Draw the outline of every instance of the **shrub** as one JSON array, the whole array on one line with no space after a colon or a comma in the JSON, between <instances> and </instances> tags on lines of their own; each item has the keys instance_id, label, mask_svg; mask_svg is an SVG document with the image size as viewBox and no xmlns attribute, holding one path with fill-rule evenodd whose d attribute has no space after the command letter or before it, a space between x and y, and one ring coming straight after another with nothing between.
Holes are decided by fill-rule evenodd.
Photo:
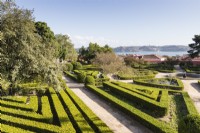
<instances>
[{"instance_id":1,"label":"shrub","mask_svg":"<svg viewBox=\"0 0 200 133\"><path fill-rule=\"evenodd\" d=\"M73 65L71 63L67 63L66 66L66 70L68 71L72 71L73 69Z\"/></svg>"},{"instance_id":2,"label":"shrub","mask_svg":"<svg viewBox=\"0 0 200 133\"><path fill-rule=\"evenodd\" d=\"M193 103L193 102L187 92L182 92L183 99L184 99L187 110L189 114L198 114L198 113Z\"/></svg>"},{"instance_id":3,"label":"shrub","mask_svg":"<svg viewBox=\"0 0 200 133\"><path fill-rule=\"evenodd\" d=\"M104 91L103 90L91 85L87 85L87 88L95 93L106 100L114 106L128 115L139 122L140 123L150 129L154 132L159 133L176 133L175 129L171 128L170 125L164 122L160 121L149 115L141 111L133 106L132 106L121 100L115 97Z\"/></svg>"},{"instance_id":4,"label":"shrub","mask_svg":"<svg viewBox=\"0 0 200 133\"><path fill-rule=\"evenodd\" d=\"M77 69L81 69L82 68L82 64L80 62L76 62L72 64L74 65L73 66L75 70Z\"/></svg>"},{"instance_id":5,"label":"shrub","mask_svg":"<svg viewBox=\"0 0 200 133\"><path fill-rule=\"evenodd\" d=\"M95 79L91 76L87 76L85 82L86 86L87 84L90 85L95 85Z\"/></svg>"},{"instance_id":6,"label":"shrub","mask_svg":"<svg viewBox=\"0 0 200 133\"><path fill-rule=\"evenodd\" d=\"M66 71L64 73L72 79L76 81L77 80L77 76L76 75Z\"/></svg>"},{"instance_id":7,"label":"shrub","mask_svg":"<svg viewBox=\"0 0 200 133\"><path fill-rule=\"evenodd\" d=\"M200 115L190 115L192 114L188 115L182 119L179 123L178 127L179 133L200 133Z\"/></svg>"},{"instance_id":8,"label":"shrub","mask_svg":"<svg viewBox=\"0 0 200 133\"><path fill-rule=\"evenodd\" d=\"M147 81L140 79L134 79L134 81L132 81L136 84L147 86L155 87L162 88L166 88L176 90L182 90L184 87L182 81L176 78L173 78L173 80L177 82L178 86L172 85L159 84L150 82L149 84ZM152 79L155 80L162 80L160 79ZM171 80L170 78L169 80Z\"/></svg>"},{"instance_id":9,"label":"shrub","mask_svg":"<svg viewBox=\"0 0 200 133\"><path fill-rule=\"evenodd\" d=\"M82 73L77 74L77 78L78 82L83 83L85 82L86 77L86 73L84 72L80 72Z\"/></svg>"},{"instance_id":10,"label":"shrub","mask_svg":"<svg viewBox=\"0 0 200 133\"><path fill-rule=\"evenodd\" d=\"M113 84L109 82L104 82L103 85L104 87L109 89L112 92L125 98L133 101L137 103L142 105L145 108L147 108L151 110L152 111L158 110L157 115L159 116L163 116L167 113L168 109L168 92L163 90L162 93L161 97L160 102L159 102L155 100L150 99L147 97L136 93L125 89L116 85Z\"/></svg>"}]
</instances>

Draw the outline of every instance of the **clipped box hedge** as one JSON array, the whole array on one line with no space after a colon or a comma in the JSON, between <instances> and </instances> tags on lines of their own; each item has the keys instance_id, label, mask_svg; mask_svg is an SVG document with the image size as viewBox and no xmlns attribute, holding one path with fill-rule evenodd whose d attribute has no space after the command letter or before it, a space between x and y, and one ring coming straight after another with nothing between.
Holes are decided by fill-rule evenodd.
<instances>
[{"instance_id":1,"label":"clipped box hedge","mask_svg":"<svg viewBox=\"0 0 200 133\"><path fill-rule=\"evenodd\" d=\"M30 104L26 105L28 104L18 102L14 102L14 99L12 102L8 101L0 100L1 106L0 110L1 112L1 124L3 124L5 125L1 128L7 128L9 129L4 129L2 130L8 132L12 129L9 128L13 127L13 132L15 128L21 128L22 129L28 132L47 132L51 133L56 132L63 132L63 130L60 130L61 128L57 126L47 123L47 118L42 115L36 113L34 108L33 105L37 106L37 101L34 97L34 99L31 99ZM18 129L16 129L15 133L16 131L17 133ZM25 97L21 97L24 99L25 99ZM6 125L8 126L5 126Z\"/></svg>"},{"instance_id":2,"label":"clipped box hedge","mask_svg":"<svg viewBox=\"0 0 200 133\"><path fill-rule=\"evenodd\" d=\"M65 91L68 96L72 101L74 104L79 110L88 122L92 128L93 128L94 132L100 132L104 133L104 132L108 133L112 133L111 129L100 119L96 116L88 106L86 106L84 102L76 95L67 87L65 83L64 82L65 90Z\"/></svg>"},{"instance_id":3,"label":"clipped box hedge","mask_svg":"<svg viewBox=\"0 0 200 133\"><path fill-rule=\"evenodd\" d=\"M62 104L66 104L64 106L66 109L67 107L69 111L72 116L74 121L74 125L76 126L76 131L79 132L94 132L93 130L87 122L79 111L69 97L64 91L65 90L60 90L59 93L62 98L64 103Z\"/></svg>"},{"instance_id":4,"label":"clipped box hedge","mask_svg":"<svg viewBox=\"0 0 200 133\"><path fill-rule=\"evenodd\" d=\"M110 82L112 83L123 88L136 93L144 96L151 99L156 100L158 97L159 93L159 89L153 89L155 88L149 89L151 88L147 87L142 86L142 87L138 85L133 84L129 84L122 82L117 81L117 82L115 81ZM147 93L150 92L151 92L151 94Z\"/></svg>"},{"instance_id":5,"label":"clipped box hedge","mask_svg":"<svg viewBox=\"0 0 200 133\"><path fill-rule=\"evenodd\" d=\"M136 76L128 76L118 75L118 78L122 80L128 80L141 79L150 79L155 77L156 76L152 74L152 75Z\"/></svg>"},{"instance_id":6,"label":"clipped box hedge","mask_svg":"<svg viewBox=\"0 0 200 133\"><path fill-rule=\"evenodd\" d=\"M71 78L72 79L76 81L77 81L77 75L71 73L67 71L64 71L64 75L65 74Z\"/></svg>"},{"instance_id":7,"label":"clipped box hedge","mask_svg":"<svg viewBox=\"0 0 200 133\"><path fill-rule=\"evenodd\" d=\"M76 132L76 131L73 126L70 120L63 107L54 89L50 87L49 90L50 96L52 99L53 104L57 114L53 114L56 115L57 115L59 119L59 122L63 131L66 132Z\"/></svg>"},{"instance_id":8,"label":"clipped box hedge","mask_svg":"<svg viewBox=\"0 0 200 133\"><path fill-rule=\"evenodd\" d=\"M134 80L132 81L136 84L148 86L160 88L168 89L179 90L183 90L184 87L182 81L176 78L172 78L175 79L177 81L178 85L179 86L169 85L157 84L153 83L149 83L144 80L139 80L137 79L138 80Z\"/></svg>"},{"instance_id":9,"label":"clipped box hedge","mask_svg":"<svg viewBox=\"0 0 200 133\"><path fill-rule=\"evenodd\" d=\"M162 93L161 97L160 102L157 101L138 94L122 88L109 82L104 82L103 84L104 88L108 88L111 92L117 93L116 94L121 96L125 98L133 101L137 103L142 105L144 107L153 111L156 110L157 110L157 111L156 115L161 116L165 116L163 115L167 114L168 108L168 92L167 90L163 90Z\"/></svg>"},{"instance_id":10,"label":"clipped box hedge","mask_svg":"<svg viewBox=\"0 0 200 133\"><path fill-rule=\"evenodd\" d=\"M136 108L111 95L100 89L96 87L91 85L87 85L87 88L95 93L109 102L120 110L124 112L131 117L136 120L140 123L153 131L153 132L158 133L177 133L177 131L176 130L172 128L166 123L156 119L153 117L143 112L142 112Z\"/></svg>"},{"instance_id":11,"label":"clipped box hedge","mask_svg":"<svg viewBox=\"0 0 200 133\"><path fill-rule=\"evenodd\" d=\"M195 114L193 115L199 114L195 107L193 102L191 98L190 97L187 92L182 92L182 95L187 109L189 114Z\"/></svg>"}]
</instances>

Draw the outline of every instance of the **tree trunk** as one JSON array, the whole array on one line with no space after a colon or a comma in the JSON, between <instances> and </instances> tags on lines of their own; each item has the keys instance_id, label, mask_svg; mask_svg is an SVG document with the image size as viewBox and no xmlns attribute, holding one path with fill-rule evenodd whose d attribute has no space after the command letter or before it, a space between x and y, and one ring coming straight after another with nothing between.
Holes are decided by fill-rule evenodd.
<instances>
[{"instance_id":1,"label":"tree trunk","mask_svg":"<svg viewBox=\"0 0 200 133\"><path fill-rule=\"evenodd\" d=\"M38 108L37 112L38 114L42 114L42 96L38 94L37 93L38 104Z\"/></svg>"}]
</instances>

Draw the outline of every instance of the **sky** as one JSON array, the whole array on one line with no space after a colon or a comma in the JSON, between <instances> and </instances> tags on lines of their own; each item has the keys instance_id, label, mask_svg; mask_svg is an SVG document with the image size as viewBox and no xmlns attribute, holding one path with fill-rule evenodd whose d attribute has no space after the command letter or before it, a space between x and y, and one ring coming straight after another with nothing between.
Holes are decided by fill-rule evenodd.
<instances>
[{"instance_id":1,"label":"sky","mask_svg":"<svg viewBox=\"0 0 200 133\"><path fill-rule=\"evenodd\" d=\"M36 21L41 21L46 22L51 29L56 34L68 34L76 49L82 46L88 46L89 42L97 43L102 46L106 44L110 45L111 47L124 46L132 46L153 45L157 46L166 45L187 45L193 42L192 39L195 34L200 34L200 0L14 0L19 7L30 9L34 9L34 16Z\"/></svg>"}]
</instances>

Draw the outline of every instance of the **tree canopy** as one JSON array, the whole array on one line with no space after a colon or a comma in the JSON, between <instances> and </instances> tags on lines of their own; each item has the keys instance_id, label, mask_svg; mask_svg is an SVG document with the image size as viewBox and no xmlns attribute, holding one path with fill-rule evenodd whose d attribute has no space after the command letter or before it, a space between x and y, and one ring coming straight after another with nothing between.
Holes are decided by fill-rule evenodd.
<instances>
[{"instance_id":1,"label":"tree canopy","mask_svg":"<svg viewBox=\"0 0 200 133\"><path fill-rule=\"evenodd\" d=\"M200 35L195 35L193 39L191 39L195 42L190 44L189 43L190 50L188 52L189 54L192 58L200 56Z\"/></svg>"},{"instance_id":2,"label":"tree canopy","mask_svg":"<svg viewBox=\"0 0 200 133\"><path fill-rule=\"evenodd\" d=\"M91 60L95 58L98 53L111 53L113 52L112 48L107 45L106 45L102 47L96 43L91 43L90 42L89 47L85 48L86 47L81 47L79 50L79 58L81 58L85 60L86 61L91 62Z\"/></svg>"},{"instance_id":3,"label":"tree canopy","mask_svg":"<svg viewBox=\"0 0 200 133\"><path fill-rule=\"evenodd\" d=\"M125 65L123 64L125 64L123 60L123 58L121 58L114 53L97 53L96 57L92 60L92 62L93 64L98 66L103 69L104 72L107 73L114 73L120 71Z\"/></svg>"},{"instance_id":4,"label":"tree canopy","mask_svg":"<svg viewBox=\"0 0 200 133\"><path fill-rule=\"evenodd\" d=\"M11 2L0 2L0 5L2 10L1 23L0 27L2 35L0 42L0 72L1 78L5 80L11 84L11 88L18 83L36 80L42 82L46 83L50 85L59 85L58 76L60 72L55 60L55 51L50 47L46 47L45 43L51 43L48 39L44 41L43 36L41 39L41 34L38 33L36 28L32 10L24 9L19 8L15 3ZM47 51L48 54L43 54Z\"/></svg>"},{"instance_id":5,"label":"tree canopy","mask_svg":"<svg viewBox=\"0 0 200 133\"><path fill-rule=\"evenodd\" d=\"M77 59L77 53L75 49L74 50L74 46L71 41L69 37L70 36L60 34L56 34L58 35L55 35L56 40L58 44L58 57L60 60L60 61L64 60L73 61Z\"/></svg>"}]
</instances>

